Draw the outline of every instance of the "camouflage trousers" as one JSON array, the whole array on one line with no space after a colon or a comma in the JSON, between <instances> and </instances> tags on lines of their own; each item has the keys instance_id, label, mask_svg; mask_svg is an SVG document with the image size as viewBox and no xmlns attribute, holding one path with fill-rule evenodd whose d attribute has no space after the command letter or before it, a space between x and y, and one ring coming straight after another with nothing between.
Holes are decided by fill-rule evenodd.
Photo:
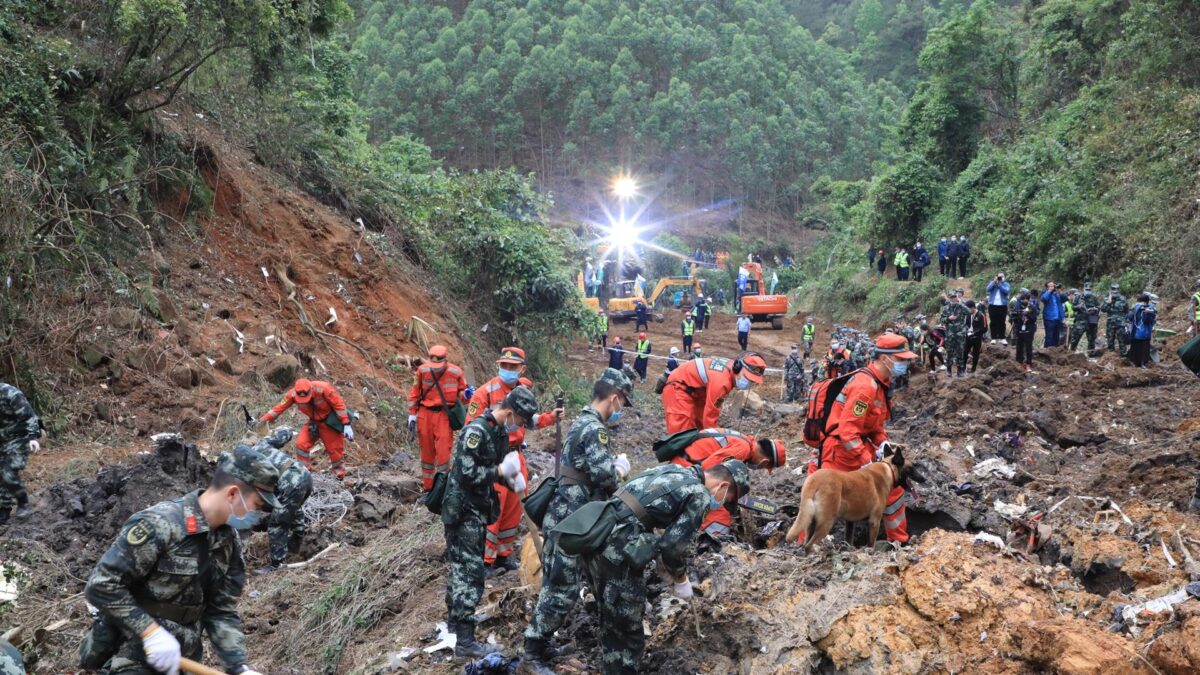
<instances>
[{"instance_id":1,"label":"camouflage trousers","mask_svg":"<svg viewBox=\"0 0 1200 675\"><path fill-rule=\"evenodd\" d=\"M956 368L958 373L964 372L966 365L966 339L965 335L947 335L944 345L946 350L946 361L948 373L953 373Z\"/></svg>"},{"instance_id":2,"label":"camouflage trousers","mask_svg":"<svg viewBox=\"0 0 1200 675\"><path fill-rule=\"evenodd\" d=\"M634 568L624 560L623 550L628 540L614 533L607 544L593 555L580 556L595 588L599 609L601 630L602 668L603 675L630 675L638 672L638 665L645 646L643 620L646 598L646 587L642 568Z\"/></svg>"},{"instance_id":3,"label":"camouflage trousers","mask_svg":"<svg viewBox=\"0 0 1200 675\"><path fill-rule=\"evenodd\" d=\"M556 540L548 539L544 542L542 562L542 584L535 609L530 622L524 633L525 640L536 640L549 641L553 635L563 624L579 598L582 571L580 560L575 556L567 555L558 548Z\"/></svg>"},{"instance_id":4,"label":"camouflage trousers","mask_svg":"<svg viewBox=\"0 0 1200 675\"><path fill-rule=\"evenodd\" d=\"M286 560L291 539L303 533L306 528L301 508L312 492L312 476L308 471L297 468L288 470L280 479L280 484L276 494L284 508L272 511L268 522L269 550L270 559L273 563L280 564Z\"/></svg>"},{"instance_id":5,"label":"camouflage trousers","mask_svg":"<svg viewBox=\"0 0 1200 675\"><path fill-rule=\"evenodd\" d=\"M802 375L800 376L793 376L787 377L785 382L786 388L786 393L785 402L792 402L805 399L804 383L804 379Z\"/></svg>"},{"instance_id":6,"label":"camouflage trousers","mask_svg":"<svg viewBox=\"0 0 1200 675\"><path fill-rule=\"evenodd\" d=\"M449 565L445 597L449 620L458 623L465 623L470 621L483 594L485 581L484 556L486 525L478 513L468 510L456 525L445 525L446 554Z\"/></svg>"},{"instance_id":7,"label":"camouflage trousers","mask_svg":"<svg viewBox=\"0 0 1200 675\"><path fill-rule=\"evenodd\" d=\"M15 506L26 504L28 496L18 473L25 468L28 454L28 448L26 442L15 446L10 446L0 451L0 510L9 509Z\"/></svg>"},{"instance_id":8,"label":"camouflage trousers","mask_svg":"<svg viewBox=\"0 0 1200 675\"><path fill-rule=\"evenodd\" d=\"M1117 322L1109 321L1106 325L1106 338L1108 351L1119 348L1119 353L1123 356L1127 354L1128 350L1128 345L1124 322Z\"/></svg>"},{"instance_id":9,"label":"camouflage trousers","mask_svg":"<svg viewBox=\"0 0 1200 675\"><path fill-rule=\"evenodd\" d=\"M1098 324L1089 324L1086 320L1082 322L1075 322L1071 330L1069 352L1075 352L1082 338L1086 335L1088 339L1088 351L1092 351L1096 348L1096 344L1098 329Z\"/></svg>"},{"instance_id":10,"label":"camouflage trousers","mask_svg":"<svg viewBox=\"0 0 1200 675\"><path fill-rule=\"evenodd\" d=\"M80 667L89 670L102 670L107 673L129 675L158 675L158 671L147 664L141 640L136 638L126 639L115 626L102 617L94 622L93 628L85 637L80 646ZM182 656L200 662L203 657L203 647L200 623L184 625L161 619L155 619L180 643Z\"/></svg>"}]
</instances>

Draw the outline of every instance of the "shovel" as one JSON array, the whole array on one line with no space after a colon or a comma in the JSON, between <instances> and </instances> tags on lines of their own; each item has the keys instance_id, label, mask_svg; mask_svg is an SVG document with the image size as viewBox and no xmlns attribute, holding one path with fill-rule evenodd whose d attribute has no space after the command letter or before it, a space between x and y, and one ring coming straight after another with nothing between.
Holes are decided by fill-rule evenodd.
<instances>
[{"instance_id":1,"label":"shovel","mask_svg":"<svg viewBox=\"0 0 1200 675\"><path fill-rule=\"evenodd\" d=\"M194 675L225 675L223 671L218 670L186 658L180 658L180 671L190 673Z\"/></svg>"}]
</instances>

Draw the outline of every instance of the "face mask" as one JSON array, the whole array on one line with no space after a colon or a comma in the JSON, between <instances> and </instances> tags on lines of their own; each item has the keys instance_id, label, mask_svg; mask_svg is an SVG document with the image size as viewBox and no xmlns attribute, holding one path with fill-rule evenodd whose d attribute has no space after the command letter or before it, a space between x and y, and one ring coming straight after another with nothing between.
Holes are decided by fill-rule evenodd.
<instances>
[{"instance_id":1,"label":"face mask","mask_svg":"<svg viewBox=\"0 0 1200 675\"><path fill-rule=\"evenodd\" d=\"M736 387L740 390L745 390L749 389L751 384L747 377L742 376L738 376L736 383Z\"/></svg>"},{"instance_id":2,"label":"face mask","mask_svg":"<svg viewBox=\"0 0 1200 675\"><path fill-rule=\"evenodd\" d=\"M727 488L724 495L719 501L715 496L710 493L710 510L715 510L723 507L725 498L729 492Z\"/></svg>"},{"instance_id":3,"label":"face mask","mask_svg":"<svg viewBox=\"0 0 1200 675\"><path fill-rule=\"evenodd\" d=\"M239 490L238 496L246 513L241 516L231 514L227 520L227 524L236 529L242 530L251 529L260 521L262 514L257 511L251 511L246 503Z\"/></svg>"},{"instance_id":4,"label":"face mask","mask_svg":"<svg viewBox=\"0 0 1200 675\"><path fill-rule=\"evenodd\" d=\"M899 377L905 375L908 370L908 361L896 361L891 365L890 371L893 377Z\"/></svg>"},{"instance_id":5,"label":"face mask","mask_svg":"<svg viewBox=\"0 0 1200 675\"><path fill-rule=\"evenodd\" d=\"M505 423L505 431L510 434L516 431L520 428L521 424L511 424Z\"/></svg>"},{"instance_id":6,"label":"face mask","mask_svg":"<svg viewBox=\"0 0 1200 675\"><path fill-rule=\"evenodd\" d=\"M511 385L517 383L520 375L519 371L505 369L503 367L499 369L499 378L506 384Z\"/></svg>"}]
</instances>

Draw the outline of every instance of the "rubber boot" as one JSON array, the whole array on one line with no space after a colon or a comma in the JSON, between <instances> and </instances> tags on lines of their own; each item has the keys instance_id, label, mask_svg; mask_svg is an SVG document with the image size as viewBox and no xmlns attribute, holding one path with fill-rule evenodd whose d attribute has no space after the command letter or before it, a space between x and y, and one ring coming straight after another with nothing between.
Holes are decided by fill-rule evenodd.
<instances>
[{"instance_id":1,"label":"rubber boot","mask_svg":"<svg viewBox=\"0 0 1200 675\"><path fill-rule=\"evenodd\" d=\"M455 624L454 629L457 639L454 651L455 657L476 659L500 651L500 647L479 642L475 638L475 624L469 621Z\"/></svg>"},{"instance_id":2,"label":"rubber boot","mask_svg":"<svg viewBox=\"0 0 1200 675\"><path fill-rule=\"evenodd\" d=\"M543 640L526 638L524 645L524 653L517 671L517 675L554 675L554 670L548 665L552 656L547 642Z\"/></svg>"}]
</instances>

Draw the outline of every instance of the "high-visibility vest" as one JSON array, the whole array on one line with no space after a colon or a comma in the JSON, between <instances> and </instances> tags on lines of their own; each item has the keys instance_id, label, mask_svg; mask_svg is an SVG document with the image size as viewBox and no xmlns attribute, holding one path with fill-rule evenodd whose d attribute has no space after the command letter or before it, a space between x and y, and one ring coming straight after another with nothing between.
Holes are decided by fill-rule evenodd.
<instances>
[{"instance_id":1,"label":"high-visibility vest","mask_svg":"<svg viewBox=\"0 0 1200 675\"><path fill-rule=\"evenodd\" d=\"M908 260L908 256L906 252L902 250L896 253L894 260L894 266L901 268L907 268L909 265Z\"/></svg>"},{"instance_id":2,"label":"high-visibility vest","mask_svg":"<svg viewBox=\"0 0 1200 675\"><path fill-rule=\"evenodd\" d=\"M813 340L815 336L815 325L809 324L805 324L803 329L802 338L804 340Z\"/></svg>"},{"instance_id":3,"label":"high-visibility vest","mask_svg":"<svg viewBox=\"0 0 1200 675\"><path fill-rule=\"evenodd\" d=\"M646 340L637 342L637 354L639 358L647 356L649 353L650 346L651 344L649 340Z\"/></svg>"},{"instance_id":4,"label":"high-visibility vest","mask_svg":"<svg viewBox=\"0 0 1200 675\"><path fill-rule=\"evenodd\" d=\"M1195 313L1195 317L1197 321L1200 321L1200 291L1194 294L1192 299L1196 306Z\"/></svg>"},{"instance_id":5,"label":"high-visibility vest","mask_svg":"<svg viewBox=\"0 0 1200 675\"><path fill-rule=\"evenodd\" d=\"M608 333L608 320L607 316L600 316L600 325L602 333Z\"/></svg>"},{"instance_id":6,"label":"high-visibility vest","mask_svg":"<svg viewBox=\"0 0 1200 675\"><path fill-rule=\"evenodd\" d=\"M1075 315L1075 311L1072 302L1068 301L1063 304L1064 315L1064 319L1067 323L1073 321Z\"/></svg>"},{"instance_id":7,"label":"high-visibility vest","mask_svg":"<svg viewBox=\"0 0 1200 675\"><path fill-rule=\"evenodd\" d=\"M683 335L688 337L693 336L695 327L694 321L689 321L685 320L683 323Z\"/></svg>"}]
</instances>

